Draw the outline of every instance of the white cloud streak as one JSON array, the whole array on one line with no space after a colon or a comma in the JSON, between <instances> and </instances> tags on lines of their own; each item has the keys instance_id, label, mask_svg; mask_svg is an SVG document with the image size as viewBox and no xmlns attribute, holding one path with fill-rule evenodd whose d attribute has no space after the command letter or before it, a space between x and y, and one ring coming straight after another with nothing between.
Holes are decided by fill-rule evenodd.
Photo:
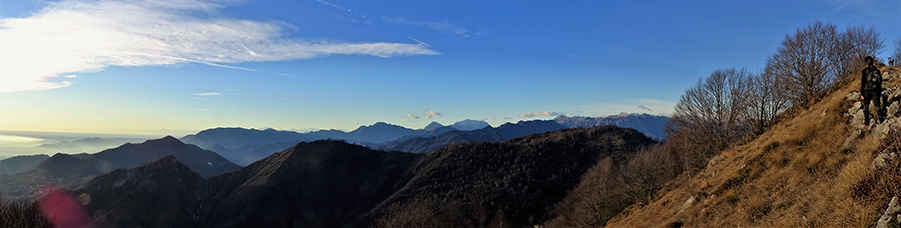
<instances>
[{"instance_id":1,"label":"white cloud streak","mask_svg":"<svg viewBox=\"0 0 901 228\"><path fill-rule=\"evenodd\" d=\"M432 30L437 31L441 33L453 33L460 36L465 37L470 37L469 30L461 26L455 25L450 23L446 20L442 21L424 21L404 18L402 17L391 17L385 16L381 18L387 23L403 25L422 26L427 27Z\"/></svg>"},{"instance_id":2,"label":"white cloud streak","mask_svg":"<svg viewBox=\"0 0 901 228\"><path fill-rule=\"evenodd\" d=\"M197 63L213 66L255 71L259 70L223 65L231 63L281 61L312 58L338 54L353 55L368 55L385 58L416 55L434 55L439 53L421 44L393 43L351 43L339 41L316 41L293 37L285 37L283 30L287 25L281 23L252 21L221 16L216 12L224 6L214 2L202 0L119 1L115 0L87 1L69 1L51 3L37 13L24 18L0 18L0 92L54 89L72 85L71 81L59 81L59 76L79 72L97 72L111 66L155 66Z\"/></svg>"},{"instance_id":3,"label":"white cloud streak","mask_svg":"<svg viewBox=\"0 0 901 228\"><path fill-rule=\"evenodd\" d=\"M406 114L405 117L413 119L419 119L420 117L416 115L410 114Z\"/></svg>"},{"instance_id":4,"label":"white cloud streak","mask_svg":"<svg viewBox=\"0 0 901 228\"><path fill-rule=\"evenodd\" d=\"M428 47L433 47L430 45L429 44L417 39L410 36L406 36L410 39L422 45L424 45Z\"/></svg>"},{"instance_id":5,"label":"white cloud streak","mask_svg":"<svg viewBox=\"0 0 901 228\"><path fill-rule=\"evenodd\" d=\"M545 111L537 111L535 112L525 112L519 115L521 119L522 118L540 117L545 116L556 116L561 115L557 112Z\"/></svg>"},{"instance_id":6,"label":"white cloud streak","mask_svg":"<svg viewBox=\"0 0 901 228\"><path fill-rule=\"evenodd\" d=\"M193 95L198 96L217 96L222 95L216 92L207 92L205 93L196 93Z\"/></svg>"},{"instance_id":7,"label":"white cloud streak","mask_svg":"<svg viewBox=\"0 0 901 228\"><path fill-rule=\"evenodd\" d=\"M432 110L429 111L424 114L424 118L428 119L439 116L442 116L442 114L436 111Z\"/></svg>"}]
</instances>

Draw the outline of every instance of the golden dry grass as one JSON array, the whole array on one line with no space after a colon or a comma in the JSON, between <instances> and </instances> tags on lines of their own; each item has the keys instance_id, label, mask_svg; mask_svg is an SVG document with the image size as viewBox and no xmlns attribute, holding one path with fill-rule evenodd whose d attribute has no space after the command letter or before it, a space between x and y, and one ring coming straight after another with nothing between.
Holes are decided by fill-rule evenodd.
<instances>
[{"instance_id":1,"label":"golden dry grass","mask_svg":"<svg viewBox=\"0 0 901 228\"><path fill-rule=\"evenodd\" d=\"M852 186L870 173L870 165L879 142L869 134L856 142L856 150L841 152L842 143L853 131L843 114L848 106L845 96L859 86L859 76L840 85L838 89L813 106L784 121L751 142L734 146L722 152L727 157L715 165L690 178L684 177L674 180L676 188L659 192L660 196L658 200L646 206L633 206L608 222L606 227L670 227L675 223L690 227L866 227L874 225L883 203L876 204L853 201L850 196ZM691 197L690 190L697 198L694 203L680 212L684 203Z\"/></svg>"}]
</instances>

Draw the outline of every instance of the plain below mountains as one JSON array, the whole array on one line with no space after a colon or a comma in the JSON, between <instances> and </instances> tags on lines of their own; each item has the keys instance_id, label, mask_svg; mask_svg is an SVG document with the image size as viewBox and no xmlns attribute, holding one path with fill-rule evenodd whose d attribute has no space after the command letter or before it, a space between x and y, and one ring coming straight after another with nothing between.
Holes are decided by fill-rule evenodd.
<instances>
[{"instance_id":1,"label":"plain below mountains","mask_svg":"<svg viewBox=\"0 0 901 228\"><path fill-rule=\"evenodd\" d=\"M450 210L490 215L479 219L483 223L498 216L516 227L540 223L550 217L551 206L562 199L579 181L583 173L604 157L619 161L632 157L638 149L656 142L633 129L605 126L592 128L567 129L517 138L497 143L465 143L448 146L426 154L378 151L340 141L328 140L300 143L236 171L204 179L176 156L166 157L144 166L114 171L97 177L70 192L74 196L86 195L93 199L84 207L98 226L132 226L155 227L189 226L202 227L368 227L400 208L424 202L440 203Z\"/></svg>"}]
</instances>

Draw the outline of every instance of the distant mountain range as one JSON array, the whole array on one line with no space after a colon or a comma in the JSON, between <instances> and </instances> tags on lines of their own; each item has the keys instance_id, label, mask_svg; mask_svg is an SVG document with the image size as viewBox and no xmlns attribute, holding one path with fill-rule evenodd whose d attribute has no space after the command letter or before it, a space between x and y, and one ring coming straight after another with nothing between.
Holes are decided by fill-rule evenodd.
<instances>
[{"instance_id":1,"label":"distant mountain range","mask_svg":"<svg viewBox=\"0 0 901 228\"><path fill-rule=\"evenodd\" d=\"M335 130L323 130L306 133L299 133L291 131L281 131L270 129L262 130L238 128L216 128L204 130L196 134L188 135L182 138L184 142L197 145L203 148L214 151L236 164L245 165L249 164L300 142L308 142L323 139L330 139L341 140L351 143L375 147L383 143L400 139L406 139L419 136L433 136L450 131L459 130L455 126L467 129L480 126L490 126L486 121L464 120L447 127L434 122L424 129L417 130L382 122L367 126L362 126L350 132Z\"/></svg>"},{"instance_id":2,"label":"distant mountain range","mask_svg":"<svg viewBox=\"0 0 901 228\"><path fill-rule=\"evenodd\" d=\"M469 142L498 142L509 139L528 135L564 129L565 127L551 120L534 120L530 121L521 121L517 123L507 123L495 128L489 126L475 130L466 131L458 130L451 131L435 136L425 136L393 141L382 144L375 148L388 151L398 151L418 153L422 153L429 152L442 147L456 143Z\"/></svg>"},{"instance_id":3,"label":"distant mountain range","mask_svg":"<svg viewBox=\"0 0 901 228\"><path fill-rule=\"evenodd\" d=\"M488 214L482 220L490 220L492 215L501 215L514 227L539 224L550 216L552 205L561 200L579 181L582 175L600 159L605 158L621 161L633 156L636 151L655 142L635 130L605 126L592 128L568 129L516 138L497 143L462 143L444 147L427 154L376 151L365 147L332 140L299 143L283 151L273 154L246 167L204 180L177 156L168 156L137 168L121 169L98 176L70 192L72 196L86 195L99 202L86 205L87 213L93 215L96 226L194 227L370 227L381 217L418 202L438 202L448 211ZM499 138L509 133L495 131Z\"/></svg>"},{"instance_id":4,"label":"distant mountain range","mask_svg":"<svg viewBox=\"0 0 901 228\"><path fill-rule=\"evenodd\" d=\"M635 113L630 114L624 113L619 113L621 114L602 117L580 117L578 116L570 117L562 115L555 118L554 120L558 123L568 128L583 127L590 127L608 125L613 125L621 127L635 129L652 138L659 140L665 140L664 126L669 121L669 117L660 115L643 114Z\"/></svg>"},{"instance_id":5,"label":"distant mountain range","mask_svg":"<svg viewBox=\"0 0 901 228\"><path fill-rule=\"evenodd\" d=\"M239 166L211 151L204 150L194 145L185 144L170 135L160 139L150 140L137 144L127 143L121 146L92 154L85 153L72 155L59 153L43 160L34 166L16 173L4 173L0 178L4 184L0 187L6 196L14 196L27 198L43 185L48 184L55 184L65 186L73 186L79 184L83 180L121 168L136 167L172 154L194 172L205 178L236 170ZM0 161L4 163L20 161L28 157L14 157ZM35 160L44 158L39 156L31 158ZM23 167L26 163L20 163Z\"/></svg>"},{"instance_id":6,"label":"distant mountain range","mask_svg":"<svg viewBox=\"0 0 901 228\"><path fill-rule=\"evenodd\" d=\"M635 129L659 141L664 138L663 127L669 117L646 114L623 114L604 117L575 117L559 116L552 121L538 120L509 123L493 128L485 121L466 119L447 126L433 121L422 129L417 130L382 122L367 126L362 126L350 132L335 130L323 130L306 133L299 133L291 131L281 131L270 129L262 130L238 128L220 128L208 129L195 134L183 137L182 141L216 152L236 164L246 165L289 147L299 142L308 142L321 139L334 139L382 150L393 150L405 152L425 153L450 144L464 142L497 142L516 137L568 128L612 125Z\"/></svg>"}]
</instances>

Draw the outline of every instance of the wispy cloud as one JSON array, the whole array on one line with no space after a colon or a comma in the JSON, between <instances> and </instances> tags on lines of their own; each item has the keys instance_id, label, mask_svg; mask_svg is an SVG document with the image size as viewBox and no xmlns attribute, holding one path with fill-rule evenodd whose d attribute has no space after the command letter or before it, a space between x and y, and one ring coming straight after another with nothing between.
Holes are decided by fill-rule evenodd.
<instances>
[{"instance_id":1,"label":"wispy cloud","mask_svg":"<svg viewBox=\"0 0 901 228\"><path fill-rule=\"evenodd\" d=\"M111 66L155 66L194 63L245 70L258 70L224 65L229 63L280 61L312 58L338 54L351 55L368 55L385 58L415 55L432 55L440 53L420 44L374 42L370 43L352 43L340 41L316 41L295 37L285 37L285 23L255 21L219 16L218 12L223 6L216 1L196 0L126 1L86 1L70 0L46 4L45 8L27 18L0 18L0 92L53 89L70 86L72 82L56 79L62 75L80 72L96 72Z\"/></svg>"},{"instance_id":2,"label":"wispy cloud","mask_svg":"<svg viewBox=\"0 0 901 228\"><path fill-rule=\"evenodd\" d=\"M63 77L67 78L75 78L78 76L76 75L67 75Z\"/></svg>"},{"instance_id":3,"label":"wispy cloud","mask_svg":"<svg viewBox=\"0 0 901 228\"><path fill-rule=\"evenodd\" d=\"M316 0L317 2L330 6L343 10L348 11L352 11L349 9L344 7L328 2L320 0Z\"/></svg>"},{"instance_id":4,"label":"wispy cloud","mask_svg":"<svg viewBox=\"0 0 901 228\"><path fill-rule=\"evenodd\" d=\"M522 118L540 117L545 116L556 116L561 115L557 112L545 111L537 111L535 112L525 112L519 115L521 119Z\"/></svg>"},{"instance_id":5,"label":"wispy cloud","mask_svg":"<svg viewBox=\"0 0 901 228\"><path fill-rule=\"evenodd\" d=\"M461 26L456 25L452 24L446 20L442 21L426 21L403 18L404 17L391 17L385 16L381 18L387 23L390 24L408 25L428 27L429 29L443 33L452 33L461 36L465 38L470 36L469 30Z\"/></svg>"},{"instance_id":6,"label":"wispy cloud","mask_svg":"<svg viewBox=\"0 0 901 228\"><path fill-rule=\"evenodd\" d=\"M870 16L878 16L885 15L884 10L886 10L880 6L882 5L872 0L827 0L827 3L835 7L834 10L836 12L849 11L855 11L862 14Z\"/></svg>"},{"instance_id":7,"label":"wispy cloud","mask_svg":"<svg viewBox=\"0 0 901 228\"><path fill-rule=\"evenodd\" d=\"M405 117L415 119L419 119L420 117L416 115L410 114L406 114Z\"/></svg>"},{"instance_id":8,"label":"wispy cloud","mask_svg":"<svg viewBox=\"0 0 901 228\"><path fill-rule=\"evenodd\" d=\"M222 95L216 92L207 92L205 93L196 93L193 95L198 96L217 96Z\"/></svg>"},{"instance_id":9,"label":"wispy cloud","mask_svg":"<svg viewBox=\"0 0 901 228\"><path fill-rule=\"evenodd\" d=\"M424 45L428 47L432 47L431 45L422 41L417 39L410 36L406 36L410 39L422 45Z\"/></svg>"},{"instance_id":10,"label":"wispy cloud","mask_svg":"<svg viewBox=\"0 0 901 228\"><path fill-rule=\"evenodd\" d=\"M342 7L342 6L321 0L315 0L318 2L325 5L333 7L357 16L364 18L366 18L366 16L355 12L350 9L351 8Z\"/></svg>"},{"instance_id":11,"label":"wispy cloud","mask_svg":"<svg viewBox=\"0 0 901 228\"><path fill-rule=\"evenodd\" d=\"M442 114L436 111L432 110L431 110L427 112L426 112L424 116L426 119L430 119L430 118L438 116L442 116Z\"/></svg>"}]
</instances>

